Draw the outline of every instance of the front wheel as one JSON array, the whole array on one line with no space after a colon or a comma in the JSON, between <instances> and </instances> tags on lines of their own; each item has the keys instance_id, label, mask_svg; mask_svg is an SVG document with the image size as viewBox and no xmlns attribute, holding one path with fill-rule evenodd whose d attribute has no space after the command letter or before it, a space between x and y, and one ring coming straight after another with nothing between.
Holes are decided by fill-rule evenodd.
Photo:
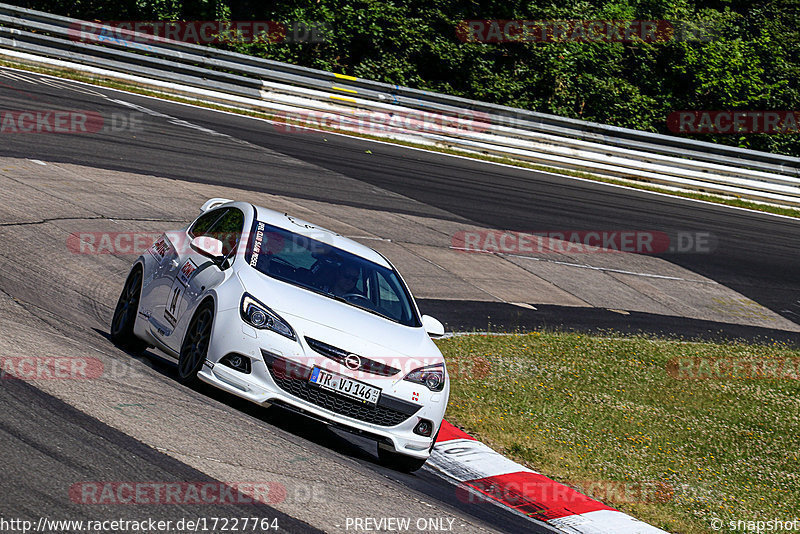
<instances>
[{"instance_id":1,"label":"front wheel","mask_svg":"<svg viewBox=\"0 0 800 534\"><path fill-rule=\"evenodd\" d=\"M204 364L210 343L211 332L213 320L213 306L210 302L201 305L190 322L180 350L178 365L178 381L183 384L194 385L199 381L197 375Z\"/></svg>"},{"instance_id":2,"label":"front wheel","mask_svg":"<svg viewBox=\"0 0 800 534\"><path fill-rule=\"evenodd\" d=\"M408 456L379 447L378 450L378 456L381 464L391 469L407 473L411 473L418 470L423 467L427 460Z\"/></svg>"},{"instance_id":3,"label":"front wheel","mask_svg":"<svg viewBox=\"0 0 800 534\"><path fill-rule=\"evenodd\" d=\"M123 290L118 300L111 323L110 338L116 344L134 353L139 353L147 348L147 343L135 336L133 330L141 294L142 278L142 270L141 266L136 266L127 277Z\"/></svg>"}]
</instances>

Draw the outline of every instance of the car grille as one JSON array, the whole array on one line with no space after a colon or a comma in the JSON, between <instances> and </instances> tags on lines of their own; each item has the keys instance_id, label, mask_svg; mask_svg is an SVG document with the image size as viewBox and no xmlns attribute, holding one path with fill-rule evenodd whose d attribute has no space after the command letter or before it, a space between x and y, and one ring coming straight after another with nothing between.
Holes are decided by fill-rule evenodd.
<instances>
[{"instance_id":1,"label":"car grille","mask_svg":"<svg viewBox=\"0 0 800 534\"><path fill-rule=\"evenodd\" d=\"M309 384L309 379L312 369L261 350L262 354L273 379L278 386L289 394L340 415L372 424L389 427L397 425L407 420L419 410L421 406L382 394L377 406L373 406L355 401Z\"/></svg>"},{"instance_id":2,"label":"car grille","mask_svg":"<svg viewBox=\"0 0 800 534\"><path fill-rule=\"evenodd\" d=\"M345 360L350 353L346 351L311 338L306 337L305 339L308 344L314 351L345 366ZM400 372L400 369L395 368L374 360L359 356L361 364L358 370L364 372L381 376L393 376Z\"/></svg>"}]
</instances>

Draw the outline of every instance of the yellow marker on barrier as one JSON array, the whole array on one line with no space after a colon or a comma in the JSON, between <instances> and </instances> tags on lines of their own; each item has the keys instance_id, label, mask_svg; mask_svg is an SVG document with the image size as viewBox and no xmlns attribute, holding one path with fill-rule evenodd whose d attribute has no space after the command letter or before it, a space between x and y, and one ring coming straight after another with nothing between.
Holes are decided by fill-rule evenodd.
<instances>
[{"instance_id":1,"label":"yellow marker on barrier","mask_svg":"<svg viewBox=\"0 0 800 534\"><path fill-rule=\"evenodd\" d=\"M331 100L332 99L339 100L351 103L357 103L355 99L344 97L343 97L336 95L330 95Z\"/></svg>"},{"instance_id":2,"label":"yellow marker on barrier","mask_svg":"<svg viewBox=\"0 0 800 534\"><path fill-rule=\"evenodd\" d=\"M353 81L355 81L358 79L355 77L351 76L342 74L334 73L334 76L337 78Z\"/></svg>"},{"instance_id":3,"label":"yellow marker on barrier","mask_svg":"<svg viewBox=\"0 0 800 534\"><path fill-rule=\"evenodd\" d=\"M332 86L332 89L341 91L346 92L357 94L358 93L357 90L335 86Z\"/></svg>"}]
</instances>

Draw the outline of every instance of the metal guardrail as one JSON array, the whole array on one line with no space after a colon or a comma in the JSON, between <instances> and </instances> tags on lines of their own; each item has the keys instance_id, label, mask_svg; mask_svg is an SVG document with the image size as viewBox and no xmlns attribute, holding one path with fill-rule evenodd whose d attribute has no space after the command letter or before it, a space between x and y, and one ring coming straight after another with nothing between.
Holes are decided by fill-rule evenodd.
<instances>
[{"instance_id":1,"label":"metal guardrail","mask_svg":"<svg viewBox=\"0 0 800 534\"><path fill-rule=\"evenodd\" d=\"M107 28L107 35L128 34L130 39L105 38L88 44L75 38L80 24L103 27L93 23L12 6L0 3L0 54L23 54L63 61L148 84L166 91L189 94L233 105L282 112L312 110L339 115L342 123L374 119L380 123L388 115L414 110L447 115L477 117L481 129L448 128L438 132L409 131L400 136L472 151L525 160L549 166L742 197L791 206L800 206L800 158L785 156L565 118L377 82L263 59L218 49Z\"/></svg>"}]
</instances>

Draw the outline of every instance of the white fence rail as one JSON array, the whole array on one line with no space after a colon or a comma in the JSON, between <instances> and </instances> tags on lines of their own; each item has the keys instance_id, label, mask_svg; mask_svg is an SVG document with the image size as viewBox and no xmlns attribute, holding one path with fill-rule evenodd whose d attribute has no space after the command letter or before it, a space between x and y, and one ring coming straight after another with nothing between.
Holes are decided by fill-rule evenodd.
<instances>
[{"instance_id":1,"label":"white fence rail","mask_svg":"<svg viewBox=\"0 0 800 534\"><path fill-rule=\"evenodd\" d=\"M733 196L792 207L800 206L800 158L790 157L564 118L407 88L272 61L196 45L167 40L0 3L0 56L23 62L77 70L93 76L116 79L162 91L247 109L255 109L313 126L321 123L347 131L364 131L371 134L521 160L552 167L581 171L602 176L649 182L671 187Z\"/></svg>"}]
</instances>

